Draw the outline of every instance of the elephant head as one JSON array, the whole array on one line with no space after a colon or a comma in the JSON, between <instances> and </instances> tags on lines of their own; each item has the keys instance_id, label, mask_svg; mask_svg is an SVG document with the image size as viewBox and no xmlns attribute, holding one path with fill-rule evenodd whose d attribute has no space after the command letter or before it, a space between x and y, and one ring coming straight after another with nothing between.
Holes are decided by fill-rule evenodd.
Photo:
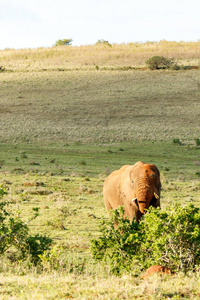
<instances>
[{"instance_id":1,"label":"elephant head","mask_svg":"<svg viewBox=\"0 0 200 300\"><path fill-rule=\"evenodd\" d=\"M132 201L138 208L141 214L144 214L148 208L152 205L153 207L157 207L160 206L160 189L161 191L160 175L159 171L155 165L151 164L145 164L141 162L139 162L135 164L130 172L130 178L132 193Z\"/></svg>"},{"instance_id":2,"label":"elephant head","mask_svg":"<svg viewBox=\"0 0 200 300\"><path fill-rule=\"evenodd\" d=\"M127 217L131 223L134 217L138 223L142 216L151 205L155 207L160 206L160 192L161 188L160 177L159 171L155 165L151 164L146 164L142 162L138 162L133 165L124 165L118 170L113 171L105 180L103 190L104 200L107 210L116 209L120 206L124 206L125 211L123 217Z\"/></svg>"}]
</instances>

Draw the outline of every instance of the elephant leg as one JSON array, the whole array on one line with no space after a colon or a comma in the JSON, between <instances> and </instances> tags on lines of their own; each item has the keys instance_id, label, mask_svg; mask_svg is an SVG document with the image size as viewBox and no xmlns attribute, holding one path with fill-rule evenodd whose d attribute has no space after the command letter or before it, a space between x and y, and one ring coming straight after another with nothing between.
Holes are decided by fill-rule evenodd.
<instances>
[{"instance_id":1,"label":"elephant leg","mask_svg":"<svg viewBox=\"0 0 200 300\"><path fill-rule=\"evenodd\" d=\"M112 207L108 201L105 201L105 205L107 210L111 210L112 208Z\"/></svg>"}]
</instances>

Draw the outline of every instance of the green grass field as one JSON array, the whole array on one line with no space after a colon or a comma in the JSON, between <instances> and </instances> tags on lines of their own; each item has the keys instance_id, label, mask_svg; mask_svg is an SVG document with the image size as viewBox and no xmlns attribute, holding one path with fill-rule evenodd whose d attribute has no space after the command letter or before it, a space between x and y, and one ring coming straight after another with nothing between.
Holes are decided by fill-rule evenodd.
<instances>
[{"instance_id":1,"label":"green grass field","mask_svg":"<svg viewBox=\"0 0 200 300\"><path fill-rule=\"evenodd\" d=\"M1 52L5 58L5 63L1 62L7 70L16 68L14 72L5 71L0 73L0 184L8 190L8 195L4 196L11 210L20 210L23 221L29 220L32 207L40 207L40 216L29 224L30 232L44 234L53 238L55 250L59 259L59 269L52 269L47 261L40 272L26 262L9 261L2 257L1 262L0 286L1 290L0 299L182 299L200 299L199 273L181 274L161 277L155 276L147 280L141 279L141 271L136 270L134 274L125 275L119 278L110 274L109 267L96 262L92 258L90 247L90 239L99 235L99 225L102 218L107 220L108 214L104 206L102 194L103 182L109 173L125 164L133 164L139 160L156 164L160 171L162 183L161 206L167 208L171 202L182 204L193 203L200 208L200 148L194 140L200 138L199 114L200 110L200 70L175 71L115 70L99 70L95 69L59 71L52 53L55 70L29 69L27 73L25 68L18 69L20 52L12 50L12 57L8 60L9 51ZM48 51L29 50L33 65L39 67L41 51L46 60ZM61 63L58 56L59 68L66 69L65 63ZM179 139L181 143L175 143L175 139ZM25 63L24 57L19 61ZM89 60L89 56L84 59Z\"/></svg>"}]
</instances>

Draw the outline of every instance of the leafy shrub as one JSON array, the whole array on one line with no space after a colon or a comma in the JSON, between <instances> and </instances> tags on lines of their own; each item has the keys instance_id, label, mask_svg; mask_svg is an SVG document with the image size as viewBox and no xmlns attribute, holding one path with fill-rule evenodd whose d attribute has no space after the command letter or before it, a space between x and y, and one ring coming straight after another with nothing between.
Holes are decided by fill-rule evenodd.
<instances>
[{"instance_id":1,"label":"leafy shrub","mask_svg":"<svg viewBox=\"0 0 200 300\"><path fill-rule=\"evenodd\" d=\"M144 262L143 266L148 267L153 264L158 264L165 265L175 271L179 271L180 270L186 272L190 270L194 270L195 267L200 264L200 209L190 205L183 207L176 205L165 211L150 208L149 212L141 223L142 230L144 235L144 239L141 246L139 260Z\"/></svg>"},{"instance_id":2,"label":"leafy shrub","mask_svg":"<svg viewBox=\"0 0 200 300\"><path fill-rule=\"evenodd\" d=\"M0 72L4 72L5 70L6 69L2 66L0 66Z\"/></svg>"},{"instance_id":3,"label":"leafy shrub","mask_svg":"<svg viewBox=\"0 0 200 300\"><path fill-rule=\"evenodd\" d=\"M46 251L49 250L52 243L52 239L48 237L44 236L41 236L37 234L38 235L33 236L29 236L26 238L24 243L20 246L21 254L21 258L26 258L28 254L30 257L31 262L37 265L40 260L40 256Z\"/></svg>"},{"instance_id":4,"label":"leafy shrub","mask_svg":"<svg viewBox=\"0 0 200 300\"><path fill-rule=\"evenodd\" d=\"M7 193L6 189L2 186L4 185L1 185L0 188L0 198L3 198L1 197L7 194Z\"/></svg>"},{"instance_id":5,"label":"leafy shrub","mask_svg":"<svg viewBox=\"0 0 200 300\"><path fill-rule=\"evenodd\" d=\"M18 215L15 216L8 212L5 208L7 204L6 202L1 202L0 205L0 254L2 255L9 248L13 245L20 244L24 239L27 235L28 231L28 228L26 224L24 224Z\"/></svg>"},{"instance_id":6,"label":"leafy shrub","mask_svg":"<svg viewBox=\"0 0 200 300\"><path fill-rule=\"evenodd\" d=\"M182 141L181 143L180 139L176 138L174 140L173 138L173 143L178 145L182 145Z\"/></svg>"},{"instance_id":7,"label":"leafy shrub","mask_svg":"<svg viewBox=\"0 0 200 300\"><path fill-rule=\"evenodd\" d=\"M162 56L154 56L150 58L145 61L145 62L150 69L165 69L169 68L171 64L171 60L166 58Z\"/></svg>"},{"instance_id":8,"label":"leafy shrub","mask_svg":"<svg viewBox=\"0 0 200 300\"><path fill-rule=\"evenodd\" d=\"M103 45L110 46L111 48L112 45L107 41L103 39L99 39L96 43L96 45L103 44Z\"/></svg>"},{"instance_id":9,"label":"leafy shrub","mask_svg":"<svg viewBox=\"0 0 200 300\"><path fill-rule=\"evenodd\" d=\"M55 245L52 248L45 251L41 254L39 256L42 265L44 269L52 270L57 270L62 267L66 267L66 251L63 250L61 246Z\"/></svg>"},{"instance_id":10,"label":"leafy shrub","mask_svg":"<svg viewBox=\"0 0 200 300\"><path fill-rule=\"evenodd\" d=\"M6 201L1 201L0 204L0 255L4 255L9 248L12 248L13 255L10 254L10 257L17 259L25 259L29 256L32 263L36 265L39 261L39 256L45 251L50 248L50 244L53 243L51 239L45 236L38 236L40 235L30 236L29 233L29 229L27 224L34 219L39 215L39 208L33 208L34 213L31 219L29 219L25 224L20 217L19 212L12 213L6 209L7 204ZM6 194L6 190L0 187L0 199Z\"/></svg>"},{"instance_id":11,"label":"leafy shrub","mask_svg":"<svg viewBox=\"0 0 200 300\"><path fill-rule=\"evenodd\" d=\"M149 68L153 70L156 69L163 69L178 70L183 69L183 67L179 65L178 66L178 61L173 59L174 58L168 59L162 56L154 56L145 61L145 62Z\"/></svg>"},{"instance_id":12,"label":"leafy shrub","mask_svg":"<svg viewBox=\"0 0 200 300\"><path fill-rule=\"evenodd\" d=\"M73 40L71 39L60 39L56 41L54 45L55 46L66 46L71 45L71 44Z\"/></svg>"},{"instance_id":13,"label":"leafy shrub","mask_svg":"<svg viewBox=\"0 0 200 300\"><path fill-rule=\"evenodd\" d=\"M115 274L121 274L126 271L130 271L132 266L133 260L136 260L137 254L140 248L141 240L142 236L140 234L139 224L133 221L132 223L127 219L123 219L123 215L124 211L123 206L118 209L112 211L111 215L111 219L106 222L104 220L100 226L100 230L102 234L98 239L91 240L91 248L93 256L96 260L102 260L110 264L111 272ZM114 224L117 223L118 227L115 231Z\"/></svg>"},{"instance_id":14,"label":"leafy shrub","mask_svg":"<svg viewBox=\"0 0 200 300\"><path fill-rule=\"evenodd\" d=\"M170 70L179 70L182 68L176 63L171 63L170 68L169 66Z\"/></svg>"},{"instance_id":15,"label":"leafy shrub","mask_svg":"<svg viewBox=\"0 0 200 300\"><path fill-rule=\"evenodd\" d=\"M195 138L195 140L196 146L200 146L200 139L199 138Z\"/></svg>"},{"instance_id":16,"label":"leafy shrub","mask_svg":"<svg viewBox=\"0 0 200 300\"><path fill-rule=\"evenodd\" d=\"M107 222L103 222L101 226L101 236L97 239L92 239L91 244L92 254L95 259L105 261L111 265L111 271L115 274L121 274L128 271L139 265L141 269L149 267L156 264L165 265L174 271L182 271L186 272L190 270L194 270L196 266L200 264L200 210L191 205L181 208L177 204L166 211L151 207L139 225L135 221L131 224L127 219L123 220L123 209L122 207L112 212L111 219ZM114 222L119 223L116 231L114 228Z\"/></svg>"}]
</instances>

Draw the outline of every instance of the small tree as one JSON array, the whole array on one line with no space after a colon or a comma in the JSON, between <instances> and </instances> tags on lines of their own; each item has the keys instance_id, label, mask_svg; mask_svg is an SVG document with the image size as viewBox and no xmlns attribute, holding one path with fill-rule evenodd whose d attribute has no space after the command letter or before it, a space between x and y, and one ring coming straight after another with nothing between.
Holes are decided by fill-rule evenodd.
<instances>
[{"instance_id":1,"label":"small tree","mask_svg":"<svg viewBox=\"0 0 200 300\"><path fill-rule=\"evenodd\" d=\"M162 56L154 56L152 57L145 61L145 62L151 70L152 69L165 69L170 68L171 62L171 60L166 58Z\"/></svg>"},{"instance_id":2,"label":"small tree","mask_svg":"<svg viewBox=\"0 0 200 300\"><path fill-rule=\"evenodd\" d=\"M98 260L106 261L111 266L111 273L120 274L129 271L139 265L141 269L147 268L153 265L165 265L173 271L182 271L187 272L190 270L194 270L196 266L200 266L200 209L190 205L183 207L176 205L165 210L155 209L152 206L139 224L133 221L132 224L127 220L123 218L123 208L113 210L111 220L102 224L101 231L102 235L97 239L91 240L93 257ZM114 229L114 223L118 224L117 230Z\"/></svg>"},{"instance_id":3,"label":"small tree","mask_svg":"<svg viewBox=\"0 0 200 300\"><path fill-rule=\"evenodd\" d=\"M111 47L112 45L107 41L103 39L99 39L96 43L96 45L101 45L99 44L109 46Z\"/></svg>"},{"instance_id":4,"label":"small tree","mask_svg":"<svg viewBox=\"0 0 200 300\"><path fill-rule=\"evenodd\" d=\"M165 265L174 271L181 271L186 272L194 270L196 266L200 266L200 209L195 207L191 204L181 208L180 205L176 205L165 211L158 209L150 208L141 224L143 228L144 239L141 245L139 261L140 260L146 268L154 264L160 264Z\"/></svg>"},{"instance_id":5,"label":"small tree","mask_svg":"<svg viewBox=\"0 0 200 300\"><path fill-rule=\"evenodd\" d=\"M55 46L66 46L71 45L71 44L73 40L71 39L59 39L61 40L57 40L54 45Z\"/></svg>"}]
</instances>

